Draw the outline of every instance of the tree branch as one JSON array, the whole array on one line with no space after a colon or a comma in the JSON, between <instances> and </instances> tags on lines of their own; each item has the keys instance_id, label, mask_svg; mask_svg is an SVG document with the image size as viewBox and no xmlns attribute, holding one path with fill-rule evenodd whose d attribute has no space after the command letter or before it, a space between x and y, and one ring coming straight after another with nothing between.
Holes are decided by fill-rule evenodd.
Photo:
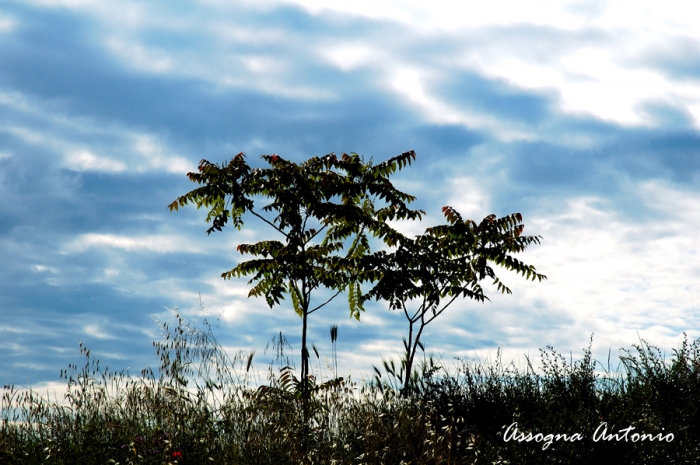
<instances>
[{"instance_id":1,"label":"tree branch","mask_svg":"<svg viewBox=\"0 0 700 465\"><path fill-rule=\"evenodd\" d=\"M268 220L258 213L251 209L250 212L251 213L255 216L259 218L279 232L286 238L288 238L288 234L287 234L273 223Z\"/></svg>"},{"instance_id":2,"label":"tree branch","mask_svg":"<svg viewBox=\"0 0 700 465\"><path fill-rule=\"evenodd\" d=\"M321 228L312 235L307 242L308 243L310 242L327 227L327 224L324 224Z\"/></svg>"},{"instance_id":3,"label":"tree branch","mask_svg":"<svg viewBox=\"0 0 700 465\"><path fill-rule=\"evenodd\" d=\"M436 317L440 315L443 311L457 299L458 295L456 295L452 297L452 298L443 308L436 312L435 313L425 324L426 325L433 321Z\"/></svg>"},{"instance_id":4,"label":"tree branch","mask_svg":"<svg viewBox=\"0 0 700 465\"><path fill-rule=\"evenodd\" d=\"M312 310L308 311L309 315L310 314L314 312L327 304L332 300L338 295L340 294L341 290L338 290L334 295L325 302L322 304L316 307Z\"/></svg>"},{"instance_id":5,"label":"tree branch","mask_svg":"<svg viewBox=\"0 0 700 465\"><path fill-rule=\"evenodd\" d=\"M409 317L407 309L405 304L405 300L402 300L401 302L403 309L405 315L409 322L410 323L412 323L412 319Z\"/></svg>"}]
</instances>

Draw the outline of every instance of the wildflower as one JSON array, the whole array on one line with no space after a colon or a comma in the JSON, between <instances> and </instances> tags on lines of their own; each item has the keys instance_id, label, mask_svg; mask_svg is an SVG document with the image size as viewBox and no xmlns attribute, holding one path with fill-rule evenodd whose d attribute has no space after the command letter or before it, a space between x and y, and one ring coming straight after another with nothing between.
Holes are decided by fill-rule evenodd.
<instances>
[{"instance_id":1,"label":"wildflower","mask_svg":"<svg viewBox=\"0 0 700 465\"><path fill-rule=\"evenodd\" d=\"M172 453L172 458L174 459L178 459L182 457L182 452L178 451L176 451Z\"/></svg>"}]
</instances>

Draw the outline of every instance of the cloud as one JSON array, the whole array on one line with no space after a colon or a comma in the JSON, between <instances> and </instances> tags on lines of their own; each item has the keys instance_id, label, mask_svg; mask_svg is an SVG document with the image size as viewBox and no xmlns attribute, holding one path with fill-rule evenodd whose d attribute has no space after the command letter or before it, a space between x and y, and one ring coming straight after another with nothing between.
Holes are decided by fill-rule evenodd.
<instances>
[{"instance_id":1,"label":"cloud","mask_svg":"<svg viewBox=\"0 0 700 465\"><path fill-rule=\"evenodd\" d=\"M91 234L82 235L78 237L70 244L66 248L66 252L81 252L92 247L105 247L121 249L127 251L148 251L160 253L171 252L194 252L202 250L197 247L192 245L189 241L183 237L161 236L148 236L128 237L109 234Z\"/></svg>"},{"instance_id":2,"label":"cloud","mask_svg":"<svg viewBox=\"0 0 700 465\"><path fill-rule=\"evenodd\" d=\"M106 339L116 339L116 337L104 331L100 326L96 325L87 325L83 327L83 331L88 335L95 338L103 340Z\"/></svg>"},{"instance_id":3,"label":"cloud","mask_svg":"<svg viewBox=\"0 0 700 465\"><path fill-rule=\"evenodd\" d=\"M330 63L346 72L365 66L375 64L382 55L377 56L377 51L366 44L360 44L346 43L333 46L321 51L321 54L326 56Z\"/></svg>"},{"instance_id":4,"label":"cloud","mask_svg":"<svg viewBox=\"0 0 700 465\"><path fill-rule=\"evenodd\" d=\"M440 63L431 69L439 73L468 70L488 79L504 79L521 88L557 93L561 111L591 115L624 125L654 125L653 121L637 109L641 103L673 97L675 102L688 107L698 104L698 86L678 82L676 75L640 65L640 58L658 48L659 37L682 35L689 44L696 35L691 23L676 16L679 6L660 9L654 2L645 2L634 8L635 14L617 14L631 5L597 3L581 14L581 2L541 2L540 7L507 1L471 8L442 1L430 8L412 1L384 3L372 7L329 5L311 1L289 2L268 2L262 10L250 10L244 5L226 8L207 1L194 8L169 9L159 2L144 4L103 2L98 7L88 2L38 2L44 7L66 7L90 15L107 26L100 42L119 61L146 71L211 82L215 86L246 88L292 98L337 99L338 87L323 79L304 79L306 72L319 64L318 60L329 60L345 72L362 67L381 70L387 81L394 82L418 100L431 94L423 87L400 85L413 82L402 74L415 72L417 63L411 62L422 53L405 48L419 39L435 46ZM386 40L369 33L359 42L349 26L360 24L363 29L389 27L402 35L402 41ZM438 107L434 101L433 120L441 108L446 119L476 121L462 110ZM322 45L318 54L298 54L299 48L318 49L319 39L330 39L335 46ZM242 13L255 23L274 25L253 29L234 20ZM214 52L204 56L196 51L206 41ZM399 69L398 76L390 76L388 63ZM181 14L190 14L189 22L183 22ZM295 27L292 19L302 23L305 28ZM339 27L327 28L328 21L335 22ZM115 14L125 20L114 22ZM217 21L208 28L215 13ZM149 36L144 31L158 32Z\"/></svg>"},{"instance_id":5,"label":"cloud","mask_svg":"<svg viewBox=\"0 0 700 465\"><path fill-rule=\"evenodd\" d=\"M67 157L68 166L79 171L88 170L114 172L118 172L126 170L126 165L122 162L100 158L86 150L69 153Z\"/></svg>"},{"instance_id":6,"label":"cloud","mask_svg":"<svg viewBox=\"0 0 700 465\"><path fill-rule=\"evenodd\" d=\"M527 348L542 347L544 339L559 349L585 347L589 336L594 333L594 358L605 361L608 349L627 347L641 337L662 347L675 347L680 331L687 331L690 338L699 337L695 298L700 267L694 264L698 249L683 232L697 227L697 194L683 194L662 184L650 182L642 185L636 196L640 201L671 215L662 223L643 219L633 223L622 221L606 202L592 197L572 199L554 216L532 218L526 224L526 233L543 235L542 245L534 245L520 258L550 278L542 283L526 281L519 276L496 271L501 280L513 290L513 296L502 296L493 290L485 289L492 301L482 305L469 301L457 302L426 329L424 342L435 352L472 358L476 354L483 358L497 346L505 347L504 360L518 359ZM685 257L679 261L668 257Z\"/></svg>"},{"instance_id":7,"label":"cloud","mask_svg":"<svg viewBox=\"0 0 700 465\"><path fill-rule=\"evenodd\" d=\"M463 125L470 129L479 129L494 132L496 136L507 141L515 139L528 139L534 137L525 131L509 130L502 120L494 118L487 114L469 111L465 108L457 108L429 94L425 88L423 80L418 72L414 70L398 70L391 86L405 98L416 106L421 112L425 121L430 124L441 125Z\"/></svg>"},{"instance_id":8,"label":"cloud","mask_svg":"<svg viewBox=\"0 0 700 465\"><path fill-rule=\"evenodd\" d=\"M15 141L25 147L24 152L28 148L56 154L56 159L63 159L62 165L72 170L83 171L113 172L155 170L178 173L189 171L195 168L194 164L173 153L172 149L162 142L160 138L151 134L125 128L116 122L99 122L94 118L78 117L73 119L65 109L53 107L50 103L16 92L0 95L0 106L5 106L9 117L4 120L0 119L0 132L12 137ZM10 153L3 153L0 159L9 157ZM91 148L85 148L86 141Z\"/></svg>"},{"instance_id":9,"label":"cloud","mask_svg":"<svg viewBox=\"0 0 700 465\"><path fill-rule=\"evenodd\" d=\"M144 6L138 2L129 0L123 1L106 0L99 2L93 2L89 0L27 0L22 3L47 9L87 14L106 22L112 22L122 27L132 28L142 26L145 24L157 24L162 20L160 16L150 17L148 10Z\"/></svg>"},{"instance_id":10,"label":"cloud","mask_svg":"<svg viewBox=\"0 0 700 465\"><path fill-rule=\"evenodd\" d=\"M0 33L7 33L11 32L15 29L17 25L15 20L11 17L0 14Z\"/></svg>"},{"instance_id":11,"label":"cloud","mask_svg":"<svg viewBox=\"0 0 700 465\"><path fill-rule=\"evenodd\" d=\"M116 38L107 41L107 45L108 49L122 60L130 63L130 65L137 69L155 73L163 73L172 71L174 66L172 59L167 52L153 48L147 49L138 44L126 43Z\"/></svg>"},{"instance_id":12,"label":"cloud","mask_svg":"<svg viewBox=\"0 0 700 465\"><path fill-rule=\"evenodd\" d=\"M512 357L550 342L565 350L585 347L592 331L603 349L636 343L636 333L670 347L681 332L696 327L697 249L691 235L698 227L698 136L697 27L679 3L537 2L544 10L517 2L499 2L468 8L453 2L423 3L411 1L342 5L313 2L105 2L35 0L8 2L0 20L0 186L0 251L7 265L0 270L0 290L7 299L3 317L8 327L25 331L5 331L12 360L0 366L3 379L54 379L56 367L75 361L77 340L86 340L116 363L153 363L150 342L157 335L149 318L167 305L200 318L199 293L219 323L218 333L226 347L261 348L278 331L288 334L298 357L300 320L287 304L271 310L261 299L247 299L248 284L219 278L241 259L234 246L267 237L261 225L250 220L242 232L227 231L206 236L205 211L189 208L170 214L166 205L195 187L185 176L203 158L219 163L244 150L252 166L260 166L259 153L277 153L296 161L331 152L355 152L378 161L415 148L419 160L396 175L396 186L419 197L414 206L429 212L424 223L398 226L413 234L443 220L439 207L450 204L471 219L522 211L528 234L542 234L545 241L525 255L550 280L538 284L507 276L514 293L481 306L462 301L427 329L426 347L464 356L484 356L501 344ZM359 324L349 320L343 297L313 317L309 337L326 351L329 324L341 323L341 364L357 372L398 353L406 322L380 304L372 306Z\"/></svg>"},{"instance_id":13,"label":"cloud","mask_svg":"<svg viewBox=\"0 0 700 465\"><path fill-rule=\"evenodd\" d=\"M504 0L477 6L440 0L428 6L422 2L411 0L392 2L373 3L368 1L361 1L350 4L330 4L315 0L298 0L278 3L294 3L302 6L313 14L320 14L325 11L366 17L375 20L396 21L423 31L452 31L466 27L474 27L486 24L511 25L525 22L541 25L556 25L567 28L579 27L582 22L580 15L573 14L567 7L571 2L559 2L544 0L530 3L526 5L521 2Z\"/></svg>"}]
</instances>

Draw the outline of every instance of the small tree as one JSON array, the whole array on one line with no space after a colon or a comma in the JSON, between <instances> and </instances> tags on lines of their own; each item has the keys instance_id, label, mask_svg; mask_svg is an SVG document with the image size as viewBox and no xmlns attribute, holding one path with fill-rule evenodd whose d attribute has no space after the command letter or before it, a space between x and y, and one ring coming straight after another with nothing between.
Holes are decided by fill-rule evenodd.
<instances>
[{"instance_id":1,"label":"small tree","mask_svg":"<svg viewBox=\"0 0 700 465\"><path fill-rule=\"evenodd\" d=\"M391 309L402 310L409 323L408 338L403 338L404 348L403 394L407 395L412 390L412 369L417 348L423 347L420 339L426 326L434 320L459 297L466 297L479 301L489 300L479 283L488 276L502 293L513 293L498 278L489 264L491 262L523 275L528 279L541 281L545 276L536 272L534 266L524 264L509 254L523 251L532 243L539 243L541 236L522 236L523 229L522 218L519 212L499 219L494 215L487 216L478 226L473 220L464 220L456 210L446 205L443 210L449 224L427 228L425 233L409 240L402 241L393 252L378 252L373 255L378 281L370 291L362 297L364 301L374 298L388 301ZM417 308L408 310L412 301L417 301Z\"/></svg>"},{"instance_id":2,"label":"small tree","mask_svg":"<svg viewBox=\"0 0 700 465\"><path fill-rule=\"evenodd\" d=\"M309 371L307 343L308 316L327 304L341 292L347 289L351 316L359 320L362 307L358 282L362 280L360 268L361 258L370 251L368 233L390 245L400 244L404 237L386 224L387 220L420 219L423 211L407 209L414 197L395 189L388 176L415 160L415 152L409 151L376 165L364 161L356 154L337 156L332 153L323 157L313 157L299 165L275 155L262 155L270 168L250 168L242 152L221 166L202 160L196 173L188 173L188 178L202 186L175 200L169 207L171 211L191 203L210 209L205 220L212 225L206 232L220 231L230 220L239 231L243 226L243 215L249 213L263 221L276 232L281 240L266 240L236 246L239 253L257 256L223 273L222 278L251 276L249 296L264 296L271 309L289 294L295 311L302 319L301 364L301 383L305 420L308 415L308 377ZM322 302L312 302L312 292L322 287L335 291L330 298ZM270 201L259 209L255 205L256 198ZM384 204L380 209L374 205L377 201Z\"/></svg>"}]
</instances>

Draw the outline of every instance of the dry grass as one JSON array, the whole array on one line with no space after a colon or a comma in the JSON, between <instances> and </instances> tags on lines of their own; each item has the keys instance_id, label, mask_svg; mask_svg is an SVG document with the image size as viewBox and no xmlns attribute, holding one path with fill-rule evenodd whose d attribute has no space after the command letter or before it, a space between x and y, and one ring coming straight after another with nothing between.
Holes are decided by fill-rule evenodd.
<instances>
[{"instance_id":1,"label":"dry grass","mask_svg":"<svg viewBox=\"0 0 700 465\"><path fill-rule=\"evenodd\" d=\"M177 315L177 323L171 327L164 323L165 341L153 343L161 362L157 375L148 368L138 377L103 370L87 348L80 346L85 366L72 365L60 374L70 383L65 403L51 402L33 392L4 387L0 418L0 463L15 464L210 464L467 464L476 463L663 464L700 463L700 341L685 342L667 362L657 349L643 342L621 356L621 371L598 374L589 348L579 362L569 363L551 348L542 351L541 371L529 368L523 372L499 362L487 366L463 363L456 373L447 373L428 358L415 374L417 388L407 397L399 395L400 368L386 362L373 381L361 385L339 378L313 385L309 425L303 423L299 385L283 356L283 337L278 338L278 367L271 366L267 383L258 388L252 379L251 356L241 353L230 359L214 339L208 326L204 331ZM611 433L632 425L636 432L674 434L673 442L619 440L594 442L591 435L603 421ZM521 432L583 434L579 442L554 441L543 451L543 442L504 441L504 432L515 421Z\"/></svg>"}]
</instances>

